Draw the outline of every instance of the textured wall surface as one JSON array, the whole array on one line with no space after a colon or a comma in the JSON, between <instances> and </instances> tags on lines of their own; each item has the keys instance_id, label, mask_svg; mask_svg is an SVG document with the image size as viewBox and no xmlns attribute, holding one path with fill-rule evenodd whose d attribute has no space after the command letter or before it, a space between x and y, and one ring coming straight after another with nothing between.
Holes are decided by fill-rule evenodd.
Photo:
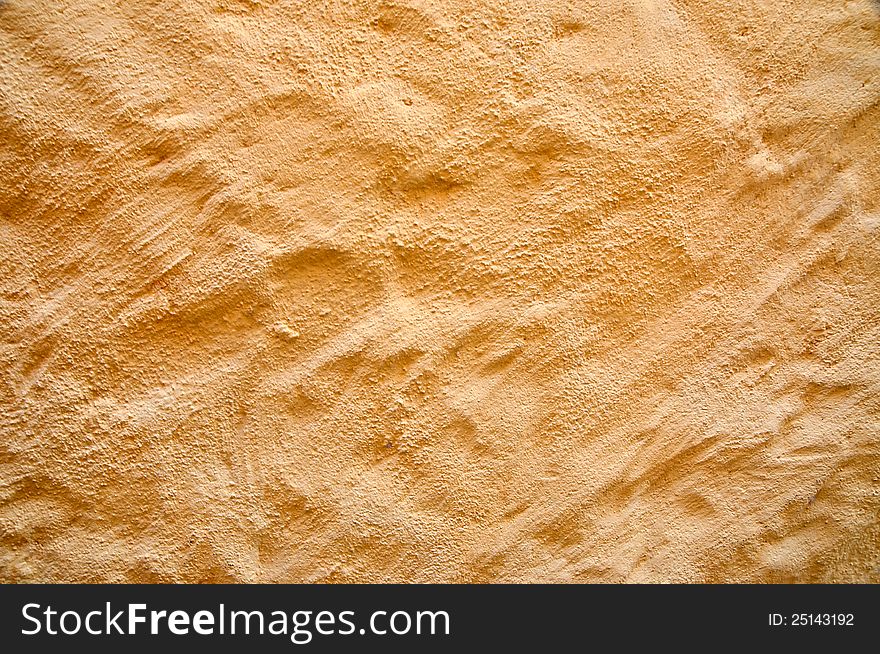
<instances>
[{"instance_id":1,"label":"textured wall surface","mask_svg":"<svg viewBox=\"0 0 880 654\"><path fill-rule=\"evenodd\" d=\"M0 3L0 578L4 581L713 581L880 581L880 3L862 1L522 0L277 1L5 0Z\"/></svg>"}]
</instances>

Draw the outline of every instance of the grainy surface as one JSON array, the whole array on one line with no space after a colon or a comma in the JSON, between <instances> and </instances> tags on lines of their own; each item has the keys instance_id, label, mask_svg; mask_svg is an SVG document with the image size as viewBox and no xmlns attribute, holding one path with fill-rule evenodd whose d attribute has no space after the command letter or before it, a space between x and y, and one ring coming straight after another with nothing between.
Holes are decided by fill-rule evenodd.
<instances>
[{"instance_id":1,"label":"grainy surface","mask_svg":"<svg viewBox=\"0 0 880 654\"><path fill-rule=\"evenodd\" d=\"M443 1L355 2L6 0L0 4L0 228L2 236L0 387L0 579L7 581L550 581L880 581L880 5L864 1Z\"/></svg>"}]
</instances>

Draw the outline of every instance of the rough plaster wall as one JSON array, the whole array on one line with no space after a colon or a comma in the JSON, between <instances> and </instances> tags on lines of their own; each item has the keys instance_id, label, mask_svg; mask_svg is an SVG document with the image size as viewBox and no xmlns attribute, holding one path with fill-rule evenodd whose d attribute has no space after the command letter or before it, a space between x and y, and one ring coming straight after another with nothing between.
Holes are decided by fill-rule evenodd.
<instances>
[{"instance_id":1,"label":"rough plaster wall","mask_svg":"<svg viewBox=\"0 0 880 654\"><path fill-rule=\"evenodd\" d=\"M0 5L0 223L2 342L0 353L0 579L10 581L880 581L880 6L870 1L406 0L390 2L4 0Z\"/></svg>"}]
</instances>

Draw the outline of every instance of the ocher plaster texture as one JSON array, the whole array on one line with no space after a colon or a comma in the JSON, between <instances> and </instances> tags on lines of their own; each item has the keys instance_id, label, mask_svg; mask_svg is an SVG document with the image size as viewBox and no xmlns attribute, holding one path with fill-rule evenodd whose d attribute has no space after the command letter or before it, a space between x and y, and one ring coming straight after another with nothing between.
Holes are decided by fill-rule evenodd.
<instances>
[{"instance_id":1,"label":"ocher plaster texture","mask_svg":"<svg viewBox=\"0 0 880 654\"><path fill-rule=\"evenodd\" d=\"M0 5L0 380L0 578L4 581L820 582L880 581L880 5L862 1L632 1L404 0L389 2L4 0Z\"/></svg>"}]
</instances>

